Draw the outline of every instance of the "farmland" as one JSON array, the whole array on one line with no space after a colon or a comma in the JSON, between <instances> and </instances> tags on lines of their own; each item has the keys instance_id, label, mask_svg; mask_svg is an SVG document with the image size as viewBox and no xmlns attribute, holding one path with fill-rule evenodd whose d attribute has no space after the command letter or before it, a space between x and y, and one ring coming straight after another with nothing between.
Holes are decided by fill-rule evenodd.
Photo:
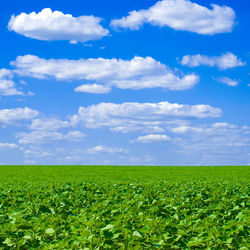
<instances>
[{"instance_id":1,"label":"farmland","mask_svg":"<svg viewBox=\"0 0 250 250\"><path fill-rule=\"evenodd\" d=\"M146 249L249 249L249 178L250 166L196 167L154 167L132 166L0 166L0 249Z\"/></svg>"}]
</instances>

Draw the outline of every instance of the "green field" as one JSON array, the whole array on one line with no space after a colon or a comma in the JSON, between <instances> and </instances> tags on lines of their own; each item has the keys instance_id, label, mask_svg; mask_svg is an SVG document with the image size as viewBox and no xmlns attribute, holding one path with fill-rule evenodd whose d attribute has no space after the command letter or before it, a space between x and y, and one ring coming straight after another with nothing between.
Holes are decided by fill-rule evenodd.
<instances>
[{"instance_id":1,"label":"green field","mask_svg":"<svg viewBox=\"0 0 250 250\"><path fill-rule=\"evenodd\" d=\"M249 249L249 182L250 166L210 167L160 167L124 166L0 166L0 249L166 249Z\"/></svg>"}]
</instances>

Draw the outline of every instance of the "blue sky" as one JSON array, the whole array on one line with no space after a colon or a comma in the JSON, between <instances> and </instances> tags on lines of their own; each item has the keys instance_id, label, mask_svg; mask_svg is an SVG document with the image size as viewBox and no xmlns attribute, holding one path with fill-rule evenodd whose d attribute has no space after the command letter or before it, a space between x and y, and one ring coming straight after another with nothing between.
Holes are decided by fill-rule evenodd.
<instances>
[{"instance_id":1,"label":"blue sky","mask_svg":"<svg viewBox=\"0 0 250 250\"><path fill-rule=\"evenodd\" d=\"M202 0L124 1L102 0L82 1L78 0L66 1L21 1L11 0L1 6L0 13L1 38L0 47L0 164L109 164L134 165L250 165L250 72L249 68L250 54L249 14L250 3L242 0Z\"/></svg>"}]
</instances>

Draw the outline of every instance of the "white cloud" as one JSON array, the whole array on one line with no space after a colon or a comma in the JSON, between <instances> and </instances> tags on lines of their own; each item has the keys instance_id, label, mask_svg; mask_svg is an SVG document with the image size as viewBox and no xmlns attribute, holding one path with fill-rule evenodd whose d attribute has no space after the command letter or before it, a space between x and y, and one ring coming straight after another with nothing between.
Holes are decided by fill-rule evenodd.
<instances>
[{"instance_id":1,"label":"white cloud","mask_svg":"<svg viewBox=\"0 0 250 250\"><path fill-rule=\"evenodd\" d=\"M195 67L203 65L206 66L213 67L217 66L220 70L224 70L232 68L246 65L246 63L244 62L235 55L229 52L225 53L220 56L215 56L209 57L205 55L199 55L201 54L193 55L187 55L182 58L181 63L183 65L191 67Z\"/></svg>"},{"instance_id":2,"label":"white cloud","mask_svg":"<svg viewBox=\"0 0 250 250\"><path fill-rule=\"evenodd\" d=\"M113 120L111 121L117 123L115 124L110 124L110 126L106 125L108 126L112 132L130 133L135 132L156 133L159 133L164 132L164 131L163 125L169 121L146 121L126 119L122 120L123 119L118 119L115 121Z\"/></svg>"},{"instance_id":3,"label":"white cloud","mask_svg":"<svg viewBox=\"0 0 250 250\"><path fill-rule=\"evenodd\" d=\"M3 149L17 149L18 147L16 144L12 143L0 143L0 150Z\"/></svg>"},{"instance_id":4,"label":"white cloud","mask_svg":"<svg viewBox=\"0 0 250 250\"><path fill-rule=\"evenodd\" d=\"M6 69L0 69L0 79L7 78L13 78L13 75L11 71Z\"/></svg>"},{"instance_id":5,"label":"white cloud","mask_svg":"<svg viewBox=\"0 0 250 250\"><path fill-rule=\"evenodd\" d=\"M26 107L24 108L6 109L4 109L0 110L0 123L8 124L12 124L17 122L26 120L30 120L38 116L39 112Z\"/></svg>"},{"instance_id":6,"label":"white cloud","mask_svg":"<svg viewBox=\"0 0 250 250\"><path fill-rule=\"evenodd\" d=\"M138 152L132 148L127 148L122 145L109 146L101 143L96 146L89 146L89 148L75 148L77 144L73 147L67 147L69 138L65 137L71 133L65 133L57 139L53 140L48 140L42 144L31 134L27 134L26 138L32 137L35 142L21 144L19 148L25 155L25 159L30 160L37 160L37 163L44 164L54 163L55 164L68 164L72 161L72 164L104 164L134 164L138 161L144 164L193 165L239 164L243 165L249 162L250 130L250 126L238 126L225 122L209 123L202 124L196 119L192 119L188 121L175 121L171 120L168 125L161 124L165 131L158 133L145 133L145 136L140 136L131 142L142 143L142 151ZM159 143L166 143L167 147L163 147L159 152L158 149L146 146L146 142ZM151 157L147 158L147 154L153 154L157 152L159 158L155 159ZM127 125L127 121L125 121L124 127ZM134 121L129 120L132 125ZM59 137L54 135L55 139ZM53 138L53 135L48 138ZM93 156L98 155L98 157Z\"/></svg>"},{"instance_id":7,"label":"white cloud","mask_svg":"<svg viewBox=\"0 0 250 250\"><path fill-rule=\"evenodd\" d=\"M22 148L22 150L24 154L25 157L31 157L40 158L44 158L51 157L52 156L52 152L46 151L39 149L26 149Z\"/></svg>"},{"instance_id":8,"label":"white cloud","mask_svg":"<svg viewBox=\"0 0 250 250\"><path fill-rule=\"evenodd\" d=\"M176 127L169 129L174 133L180 133L178 134L186 133L192 131L198 132L202 132L204 130L201 128L194 127L183 125L181 126Z\"/></svg>"},{"instance_id":9,"label":"white cloud","mask_svg":"<svg viewBox=\"0 0 250 250\"><path fill-rule=\"evenodd\" d=\"M138 103L132 102L130 103L124 103L120 104L110 103L101 103L96 105L92 105L86 108L84 107L80 107L77 114L71 117L71 121L72 125L76 125L80 123L84 124L87 128L94 128L107 127L114 131L124 132L141 131L150 130L152 132L162 132L162 125L166 124L169 119L177 118L195 118L218 117L222 114L220 108L215 108L208 105L184 105L175 103L173 104L167 102L153 103Z\"/></svg>"},{"instance_id":10,"label":"white cloud","mask_svg":"<svg viewBox=\"0 0 250 250\"><path fill-rule=\"evenodd\" d=\"M148 134L150 135L140 136L137 138L131 141L132 143L135 142L144 143L148 143L163 142L170 141L170 137L166 136L168 135L158 134Z\"/></svg>"},{"instance_id":11,"label":"white cloud","mask_svg":"<svg viewBox=\"0 0 250 250\"><path fill-rule=\"evenodd\" d=\"M231 79L227 77L219 77L214 80L217 80L219 82L220 82L229 86L238 86L239 82L240 82L239 80Z\"/></svg>"},{"instance_id":12,"label":"white cloud","mask_svg":"<svg viewBox=\"0 0 250 250\"><path fill-rule=\"evenodd\" d=\"M0 95L6 96L17 95L24 95L23 92L20 91L16 89L16 86L13 80L13 75L11 71L6 69L0 69Z\"/></svg>"},{"instance_id":13,"label":"white cloud","mask_svg":"<svg viewBox=\"0 0 250 250\"><path fill-rule=\"evenodd\" d=\"M101 18L96 17L92 16L86 16L74 17L69 14L65 14L59 11L53 11L49 8L44 8L41 12L37 13L33 12L29 14L23 13L17 16L12 16L9 22L8 26L9 30L12 30L18 33L27 37L36 39L41 40L69 40L73 44L80 42L84 42L92 40L97 40L109 34L108 30L103 28L100 24Z\"/></svg>"},{"instance_id":14,"label":"white cloud","mask_svg":"<svg viewBox=\"0 0 250 250\"><path fill-rule=\"evenodd\" d=\"M227 164L228 159L232 163L234 159L238 162L248 158L245 157L249 153L250 141L250 128L247 126L238 126L223 122L218 123L208 124L197 126L187 126L185 129L182 127L169 128L170 131L179 134L180 137L172 141L180 148L179 152L183 154L199 154L203 158L209 157L214 160L214 164L219 161L222 157L227 161L222 164ZM203 165L207 163L202 162ZM185 134L182 137L181 134Z\"/></svg>"},{"instance_id":15,"label":"white cloud","mask_svg":"<svg viewBox=\"0 0 250 250\"><path fill-rule=\"evenodd\" d=\"M26 86L28 84L23 80L19 80L19 83Z\"/></svg>"},{"instance_id":16,"label":"white cloud","mask_svg":"<svg viewBox=\"0 0 250 250\"><path fill-rule=\"evenodd\" d=\"M148 155L144 155L143 157L132 156L128 158L128 161L132 163L133 165L136 164L142 165L143 162L143 165L154 164L152 163L156 164L158 163L158 159L154 156L150 155L146 154Z\"/></svg>"},{"instance_id":17,"label":"white cloud","mask_svg":"<svg viewBox=\"0 0 250 250\"><path fill-rule=\"evenodd\" d=\"M83 160L80 158L82 157L78 155L75 155L71 156L67 156L65 157L65 161L70 161L70 162L74 161L78 161Z\"/></svg>"},{"instance_id":18,"label":"white cloud","mask_svg":"<svg viewBox=\"0 0 250 250\"><path fill-rule=\"evenodd\" d=\"M137 11L131 11L128 16L120 19L112 20L111 25L116 28L128 28L132 30L139 30L144 23L148 23L152 25L162 27L167 26L177 30L194 32L199 34L208 35L212 35L218 33L222 33L231 32L233 28L236 15L232 8L225 6L221 6L214 4L212 4L210 9L187 0L164 0L156 2L156 4L148 9L144 9Z\"/></svg>"},{"instance_id":19,"label":"white cloud","mask_svg":"<svg viewBox=\"0 0 250 250\"><path fill-rule=\"evenodd\" d=\"M87 136L86 135L86 134L76 130L77 131L72 131L68 132L65 136L65 139L72 141L80 141Z\"/></svg>"},{"instance_id":20,"label":"white cloud","mask_svg":"<svg viewBox=\"0 0 250 250\"><path fill-rule=\"evenodd\" d=\"M111 90L111 88L109 87L97 84L85 84L83 85L82 85L76 88L75 89L76 92L82 92L98 94L102 94L109 93Z\"/></svg>"},{"instance_id":21,"label":"white cloud","mask_svg":"<svg viewBox=\"0 0 250 250\"><path fill-rule=\"evenodd\" d=\"M27 133L19 133L15 136L18 138L19 138L19 144L47 144L53 142L57 142L63 140L76 141L80 141L87 135L78 131L71 131L66 134L61 133L53 131L39 130L36 131L34 131Z\"/></svg>"},{"instance_id":22,"label":"white cloud","mask_svg":"<svg viewBox=\"0 0 250 250\"><path fill-rule=\"evenodd\" d=\"M169 130L174 133L181 134L202 134L200 133L207 134L213 134L219 131L220 132L221 132L226 129L226 130L231 129L236 129L237 127L237 126L224 122L217 122L219 123L214 123L210 125L202 126L198 126L183 125L175 127L168 127ZM243 127L242 128L243 130Z\"/></svg>"},{"instance_id":23,"label":"white cloud","mask_svg":"<svg viewBox=\"0 0 250 250\"><path fill-rule=\"evenodd\" d=\"M108 153L112 154L119 153L127 153L129 152L125 149L124 148L110 147L102 145L99 145L88 149L87 152L87 153L91 154L104 153Z\"/></svg>"},{"instance_id":24,"label":"white cloud","mask_svg":"<svg viewBox=\"0 0 250 250\"><path fill-rule=\"evenodd\" d=\"M42 131L35 131L28 133L21 133L17 134L17 138L20 138L18 142L20 143L18 144L38 144L49 143L55 141L59 141L63 139L63 135L60 133L52 131L46 131L40 130Z\"/></svg>"},{"instance_id":25,"label":"white cloud","mask_svg":"<svg viewBox=\"0 0 250 250\"><path fill-rule=\"evenodd\" d=\"M58 129L65 128L69 127L70 125L68 121L62 121L58 119L54 118L49 118L51 119L33 119L31 125L29 127L30 129L35 130L42 130L53 131Z\"/></svg>"},{"instance_id":26,"label":"white cloud","mask_svg":"<svg viewBox=\"0 0 250 250\"><path fill-rule=\"evenodd\" d=\"M161 87L173 90L184 90L192 87L199 82L199 76L192 74L182 75L175 72L165 65L157 61L150 57L135 57L131 60L96 58L98 59L83 59L77 60L57 59L52 59L46 60L33 55L27 55L23 56L18 56L15 62L10 63L18 68L14 71L21 75L39 78L55 77L58 80L69 80L67 81L78 80L95 81L95 85L80 86L76 90L81 91L79 90L102 92L107 91L112 86L123 89L137 89ZM106 86L99 87L100 83Z\"/></svg>"},{"instance_id":27,"label":"white cloud","mask_svg":"<svg viewBox=\"0 0 250 250\"><path fill-rule=\"evenodd\" d=\"M219 122L212 124L212 127L217 128L236 128L237 126L230 124L226 122Z\"/></svg>"}]
</instances>

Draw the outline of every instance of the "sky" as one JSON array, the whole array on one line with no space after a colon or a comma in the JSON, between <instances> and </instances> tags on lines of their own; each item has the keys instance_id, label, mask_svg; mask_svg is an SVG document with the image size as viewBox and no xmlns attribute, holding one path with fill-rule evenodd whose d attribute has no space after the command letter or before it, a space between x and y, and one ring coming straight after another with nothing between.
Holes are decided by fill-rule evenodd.
<instances>
[{"instance_id":1,"label":"sky","mask_svg":"<svg viewBox=\"0 0 250 250\"><path fill-rule=\"evenodd\" d=\"M250 165L250 28L250 2L243 0L149 0L145 1L139 0L116 1L112 0L70 0L53 0L24 1L10 0L0 6L0 20L0 164L60 164L71 165L75 164L126 165Z\"/></svg>"}]
</instances>

